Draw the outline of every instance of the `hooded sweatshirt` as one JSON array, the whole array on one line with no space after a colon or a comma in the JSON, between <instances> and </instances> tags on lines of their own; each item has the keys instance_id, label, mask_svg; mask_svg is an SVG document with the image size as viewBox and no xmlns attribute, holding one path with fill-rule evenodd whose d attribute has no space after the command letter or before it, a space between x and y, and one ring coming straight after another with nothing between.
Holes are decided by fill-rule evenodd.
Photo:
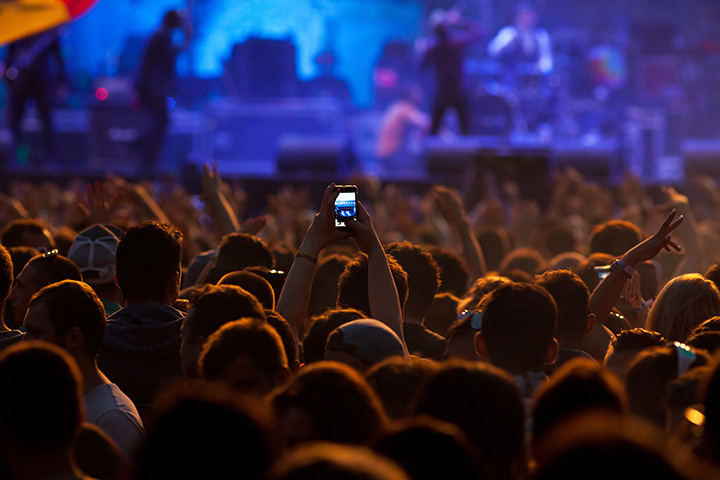
<instances>
[{"instance_id":1,"label":"hooded sweatshirt","mask_svg":"<svg viewBox=\"0 0 720 480\"><path fill-rule=\"evenodd\" d=\"M98 364L101 371L124 392L130 397L140 411L144 410L151 404L153 396L158 387L182 375L180 355L181 329L184 313L171 307L155 303L144 303L123 308L108 318L106 334L98 356Z\"/></svg>"}]
</instances>

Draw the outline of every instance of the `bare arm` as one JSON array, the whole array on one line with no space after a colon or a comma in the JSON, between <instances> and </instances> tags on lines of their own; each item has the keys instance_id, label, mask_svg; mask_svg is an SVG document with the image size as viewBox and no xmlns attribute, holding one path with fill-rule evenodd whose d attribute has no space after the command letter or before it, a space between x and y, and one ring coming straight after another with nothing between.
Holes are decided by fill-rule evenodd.
<instances>
[{"instance_id":1,"label":"bare arm","mask_svg":"<svg viewBox=\"0 0 720 480\"><path fill-rule=\"evenodd\" d=\"M703 263L704 255L704 249L695 219L689 204L688 198L681 194L671 187L662 187L663 193L667 196L669 205L674 208L681 216L685 218L685 227L677 231L676 236L678 240L684 247L685 255L678 265L673 273L673 277L687 273L704 273L706 267Z\"/></svg>"},{"instance_id":2,"label":"bare arm","mask_svg":"<svg viewBox=\"0 0 720 480\"><path fill-rule=\"evenodd\" d=\"M30 214L28 212L19 200L4 194L0 193L0 206L6 213L9 219L13 219L30 218Z\"/></svg>"},{"instance_id":3,"label":"bare arm","mask_svg":"<svg viewBox=\"0 0 720 480\"><path fill-rule=\"evenodd\" d=\"M337 196L335 189L335 184L330 184L326 189L319 211L315 216L311 225L308 229L295 259L291 267L277 303L276 309L289 323L293 333L296 346L299 342L299 334L303 327L308 306L317 258L323 248L337 240L348 238L351 234L338 231L334 225L334 201Z\"/></svg>"},{"instance_id":4,"label":"bare arm","mask_svg":"<svg viewBox=\"0 0 720 480\"><path fill-rule=\"evenodd\" d=\"M127 199L137 207L141 214L145 216L145 221L156 221L159 223L170 223L168 217L149 192L143 185L130 183L119 177L112 175L108 177L108 183L113 185L117 190L119 196Z\"/></svg>"},{"instance_id":5,"label":"bare arm","mask_svg":"<svg viewBox=\"0 0 720 480\"><path fill-rule=\"evenodd\" d=\"M347 221L348 226L355 230L354 238L361 250L368 255L368 287L369 301L372 317L382 322L394 331L401 338L406 357L408 353L402 326L402 312L396 286L387 259L385 252L372 224L371 218L362 204L358 201L357 208L357 221Z\"/></svg>"},{"instance_id":6,"label":"bare arm","mask_svg":"<svg viewBox=\"0 0 720 480\"><path fill-rule=\"evenodd\" d=\"M211 169L209 165L205 163L203 172L202 183L203 196L210 209L210 214L214 223L217 228L217 233L220 237L238 231L240 227L238 220L228 200L222 191L223 183L218 173L216 163Z\"/></svg>"},{"instance_id":7,"label":"bare arm","mask_svg":"<svg viewBox=\"0 0 720 480\"><path fill-rule=\"evenodd\" d=\"M479 278L483 277L486 272L486 267L481 248L470 226L466 213L459 196L456 192L443 186L438 186L433 189L433 195L437 206L445 219L457 236L460 242L462 250L462 255L466 262L469 270L470 276L469 280L472 284Z\"/></svg>"},{"instance_id":8,"label":"bare arm","mask_svg":"<svg viewBox=\"0 0 720 480\"><path fill-rule=\"evenodd\" d=\"M641 262L653 258L663 249L680 251L681 249L671 238L670 234L683 220L683 216L675 217L677 211L673 210L661 226L657 233L638 244L622 256L622 262L634 268ZM614 304L620 295L628 277L621 272L613 270L599 284L590 297L590 311L595 314L600 322L604 322L610 313Z\"/></svg>"}]
</instances>

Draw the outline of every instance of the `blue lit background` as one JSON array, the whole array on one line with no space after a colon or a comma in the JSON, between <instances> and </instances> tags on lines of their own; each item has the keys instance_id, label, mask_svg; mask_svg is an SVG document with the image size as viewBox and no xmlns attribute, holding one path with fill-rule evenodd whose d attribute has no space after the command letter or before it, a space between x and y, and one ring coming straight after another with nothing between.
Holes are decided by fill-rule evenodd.
<instances>
[{"instance_id":1,"label":"blue lit background","mask_svg":"<svg viewBox=\"0 0 720 480\"><path fill-rule=\"evenodd\" d=\"M327 49L336 55L335 74L348 83L355 105L369 105L372 101L372 70L385 43L390 40L413 40L422 21L422 2L409 0L214 0L184 2L171 0L101 0L91 12L70 27L64 43L68 70L93 78L99 76L113 76L128 66L138 62L145 41L159 24L168 9L190 9L195 33L189 49L178 57L178 71L180 76L194 75L203 78L219 77L223 72L223 65L235 43L241 43L249 36L276 39L293 38L296 49L297 77L303 81L318 75L315 57Z\"/></svg>"}]
</instances>

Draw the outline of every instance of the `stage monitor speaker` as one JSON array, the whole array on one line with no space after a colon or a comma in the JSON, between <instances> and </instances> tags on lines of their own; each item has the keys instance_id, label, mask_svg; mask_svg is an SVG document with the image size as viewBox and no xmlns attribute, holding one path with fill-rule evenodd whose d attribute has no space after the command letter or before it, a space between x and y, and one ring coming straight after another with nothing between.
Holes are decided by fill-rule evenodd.
<instances>
[{"instance_id":1,"label":"stage monitor speaker","mask_svg":"<svg viewBox=\"0 0 720 480\"><path fill-rule=\"evenodd\" d=\"M330 182L334 179L344 179L350 176L355 165L355 161L350 142L342 137L298 136L282 136L278 143L277 168L279 174L288 174L302 178L309 178L317 180L325 175Z\"/></svg>"},{"instance_id":2,"label":"stage monitor speaker","mask_svg":"<svg viewBox=\"0 0 720 480\"><path fill-rule=\"evenodd\" d=\"M496 156L485 154L478 155L475 160L476 164L476 178L486 172L492 173L496 178L498 187L507 182L515 182L523 198L536 200L541 207L546 206L549 199L549 184L548 180L549 164L549 154L541 150L530 150L517 149L505 155Z\"/></svg>"},{"instance_id":3,"label":"stage monitor speaker","mask_svg":"<svg viewBox=\"0 0 720 480\"><path fill-rule=\"evenodd\" d=\"M468 136L455 138L451 142L437 137L429 137L426 143L426 150L429 180L437 183L458 182L468 175L475 166L474 160L481 155L491 156L508 155L512 148L507 140L495 137L483 137Z\"/></svg>"},{"instance_id":4,"label":"stage monitor speaker","mask_svg":"<svg viewBox=\"0 0 720 480\"><path fill-rule=\"evenodd\" d=\"M473 188L473 184L482 185L482 175L488 172L496 177L498 184L508 181L516 181L523 196L534 199L542 205L546 203L548 196L548 176L550 151L544 144L532 142L517 143L495 137L464 137L448 143L429 141L427 147L429 180L434 183L451 183L462 184L464 189Z\"/></svg>"},{"instance_id":5,"label":"stage monitor speaker","mask_svg":"<svg viewBox=\"0 0 720 480\"><path fill-rule=\"evenodd\" d=\"M133 145L141 133L143 118L139 110L133 109L126 105L99 104L90 107L89 150L90 154L89 163L90 168L98 169L109 168L118 169L119 173L128 174L130 167L134 170L139 162L138 156L133 151Z\"/></svg>"},{"instance_id":6,"label":"stage monitor speaker","mask_svg":"<svg viewBox=\"0 0 720 480\"><path fill-rule=\"evenodd\" d=\"M686 178L692 175L708 175L715 178L720 178L720 140L706 139L688 139L683 142L684 170Z\"/></svg>"},{"instance_id":7,"label":"stage monitor speaker","mask_svg":"<svg viewBox=\"0 0 720 480\"><path fill-rule=\"evenodd\" d=\"M342 136L344 128L344 118L342 109L338 102L330 100L310 99L294 99L290 101L280 101L257 103L238 102L227 99L222 102L209 107L206 112L207 119L205 133L207 160L222 162L273 163L278 156L278 148L281 137L289 135L315 137L329 137L333 138Z\"/></svg>"},{"instance_id":8,"label":"stage monitor speaker","mask_svg":"<svg viewBox=\"0 0 720 480\"><path fill-rule=\"evenodd\" d=\"M617 173L620 159L620 148L618 140L600 140L590 143L578 141L556 141L553 146L552 157L552 167L558 169L573 167L585 176L600 180L606 180Z\"/></svg>"}]
</instances>

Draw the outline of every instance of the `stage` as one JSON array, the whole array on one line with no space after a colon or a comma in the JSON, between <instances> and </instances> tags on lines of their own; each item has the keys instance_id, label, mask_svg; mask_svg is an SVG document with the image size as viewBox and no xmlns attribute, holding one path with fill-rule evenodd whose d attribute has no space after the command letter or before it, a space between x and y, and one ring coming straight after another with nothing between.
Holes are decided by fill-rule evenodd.
<instances>
[{"instance_id":1,"label":"stage","mask_svg":"<svg viewBox=\"0 0 720 480\"><path fill-rule=\"evenodd\" d=\"M589 178L602 184L612 185L628 171L635 173L647 184L682 183L687 173L705 173L720 177L720 141L696 139L683 141L680 154L668 155L654 147L654 131L636 132L639 138L609 138L590 133L567 139L530 133L501 136L445 134L420 138L414 153L401 168L387 164L373 153L381 111L362 111L345 114L335 102L324 100L293 99L263 103L227 100L200 110L177 108L173 110L162 157L154 172L142 171L131 145L142 123L141 115L129 106L96 105L84 110L57 110L54 115L56 159L34 158L34 142L39 142L40 124L32 109L23 121L23 130L30 146L26 158L8 158L10 135L7 128L0 129L0 142L6 155L5 179L101 178L109 172L130 178L182 177L199 171L204 163L217 163L219 172L227 179L262 179L282 182L343 181L358 173L375 176L386 182L402 182L458 184L475 168L493 168L522 177L531 174L539 182L555 169L572 166Z\"/></svg>"}]
</instances>

